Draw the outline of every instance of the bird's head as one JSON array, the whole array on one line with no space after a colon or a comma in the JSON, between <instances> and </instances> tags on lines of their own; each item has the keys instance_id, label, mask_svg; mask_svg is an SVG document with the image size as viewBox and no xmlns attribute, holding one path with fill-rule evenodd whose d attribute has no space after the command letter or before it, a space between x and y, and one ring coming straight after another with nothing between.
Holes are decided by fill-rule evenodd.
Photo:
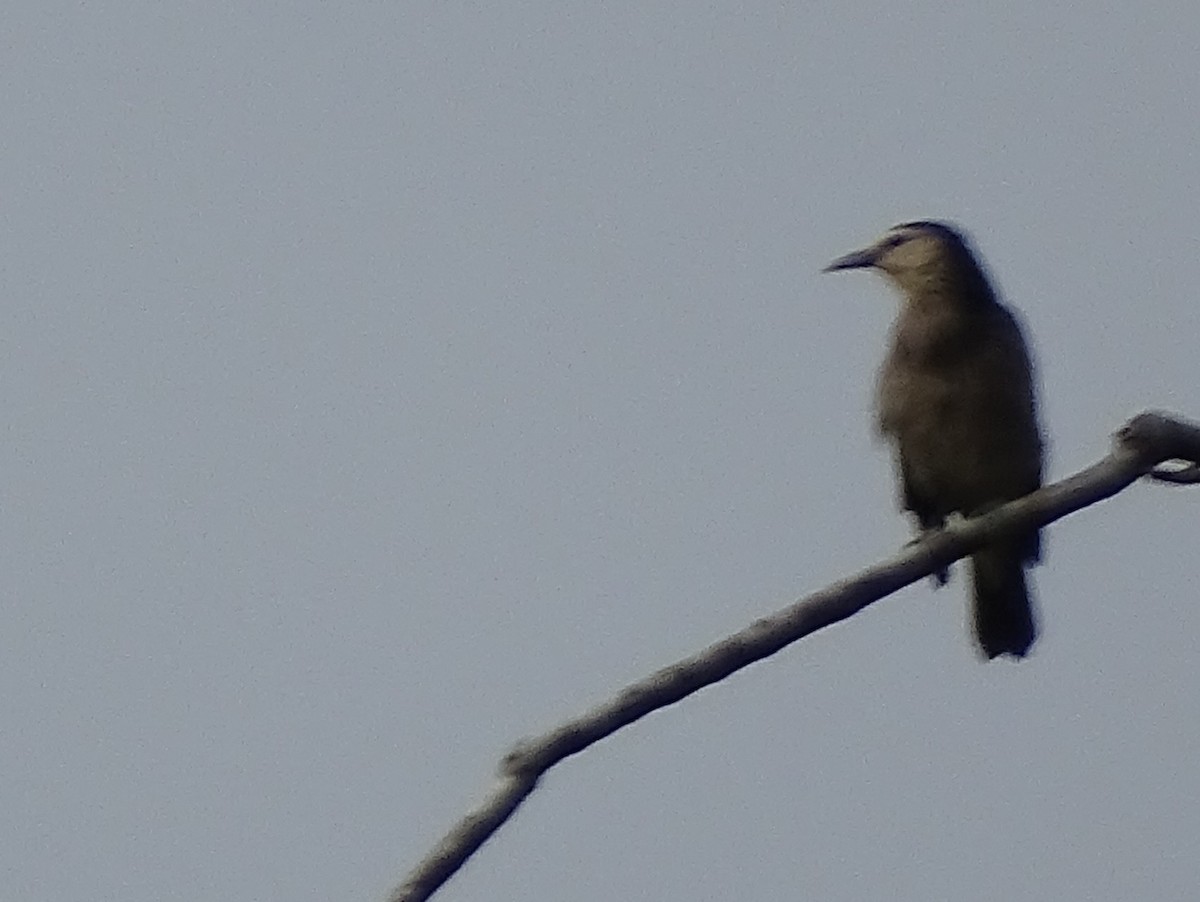
<instances>
[{"instance_id":1,"label":"bird's head","mask_svg":"<svg viewBox=\"0 0 1200 902\"><path fill-rule=\"evenodd\" d=\"M953 226L944 222L924 220L897 224L869 246L836 259L822 271L827 272L859 268L873 268L882 272L906 292L919 290L931 284L980 278L982 274L963 234Z\"/></svg>"}]
</instances>

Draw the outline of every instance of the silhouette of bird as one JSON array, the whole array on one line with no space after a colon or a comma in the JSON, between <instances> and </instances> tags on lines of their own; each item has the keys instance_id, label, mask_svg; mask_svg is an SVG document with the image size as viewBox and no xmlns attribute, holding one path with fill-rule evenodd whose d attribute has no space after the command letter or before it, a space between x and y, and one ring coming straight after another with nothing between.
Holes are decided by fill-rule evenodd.
<instances>
[{"instance_id":1,"label":"silhouette of bird","mask_svg":"<svg viewBox=\"0 0 1200 902\"><path fill-rule=\"evenodd\" d=\"M894 445L902 506L914 514L921 530L939 529L951 513L973 516L1039 488L1042 482L1043 443L1038 423L1032 366L1022 329L1013 314L999 299L963 232L944 221L913 221L894 226L872 245L834 260L825 272L869 267L880 272L903 296L887 353L879 372L876 397L878 431ZM1037 627L1024 569L1041 560L1040 530L1007 537L975 552L971 560L974 635L981 651L989 659L1002 655L1025 657L1036 638ZM936 575L939 584L946 582L946 571Z\"/></svg>"}]
</instances>

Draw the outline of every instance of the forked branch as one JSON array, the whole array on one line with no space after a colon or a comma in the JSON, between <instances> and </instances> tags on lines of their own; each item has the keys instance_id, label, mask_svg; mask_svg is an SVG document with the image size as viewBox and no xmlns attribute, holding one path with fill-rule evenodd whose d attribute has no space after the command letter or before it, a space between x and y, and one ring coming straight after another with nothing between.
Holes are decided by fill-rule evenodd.
<instances>
[{"instance_id":1,"label":"forked branch","mask_svg":"<svg viewBox=\"0 0 1200 902\"><path fill-rule=\"evenodd\" d=\"M674 703L828 625L844 620L877 600L962 558L998 535L1044 525L1112 496L1143 476L1174 484L1200 483L1200 426L1162 413L1148 411L1133 418L1115 434L1113 449L1106 457L1083 471L978 517L954 522L883 562L818 591L728 637L629 686L608 701L538 737L522 741L501 760L498 781L485 800L458 823L392 893L389 902L420 902L430 897L510 817L548 769L651 712Z\"/></svg>"}]
</instances>

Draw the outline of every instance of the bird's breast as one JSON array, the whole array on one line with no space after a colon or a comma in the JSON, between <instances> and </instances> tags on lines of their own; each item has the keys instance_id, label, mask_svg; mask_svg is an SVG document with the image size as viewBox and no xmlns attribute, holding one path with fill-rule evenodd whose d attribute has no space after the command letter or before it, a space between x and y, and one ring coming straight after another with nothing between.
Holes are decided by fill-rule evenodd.
<instances>
[{"instance_id":1,"label":"bird's breast","mask_svg":"<svg viewBox=\"0 0 1200 902\"><path fill-rule=\"evenodd\" d=\"M914 353L911 346L896 342L880 370L877 392L878 429L894 443L908 479L919 494L936 502L943 513L953 511L968 512L1028 493L1040 483L1041 448L1026 374L1005 372L995 357L986 353Z\"/></svg>"}]
</instances>

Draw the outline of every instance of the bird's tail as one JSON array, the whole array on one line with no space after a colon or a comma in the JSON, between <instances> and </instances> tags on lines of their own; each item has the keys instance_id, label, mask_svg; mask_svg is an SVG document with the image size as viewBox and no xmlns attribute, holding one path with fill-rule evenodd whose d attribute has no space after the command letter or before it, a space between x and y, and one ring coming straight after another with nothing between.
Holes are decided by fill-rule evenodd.
<instances>
[{"instance_id":1,"label":"bird's tail","mask_svg":"<svg viewBox=\"0 0 1200 902\"><path fill-rule=\"evenodd\" d=\"M996 546L990 546L977 552L971 559L971 566L974 595L973 619L976 638L982 652L990 659L1005 654L1024 658L1036 638L1036 628L1031 600L1026 583L1021 550L1010 542Z\"/></svg>"}]
</instances>

